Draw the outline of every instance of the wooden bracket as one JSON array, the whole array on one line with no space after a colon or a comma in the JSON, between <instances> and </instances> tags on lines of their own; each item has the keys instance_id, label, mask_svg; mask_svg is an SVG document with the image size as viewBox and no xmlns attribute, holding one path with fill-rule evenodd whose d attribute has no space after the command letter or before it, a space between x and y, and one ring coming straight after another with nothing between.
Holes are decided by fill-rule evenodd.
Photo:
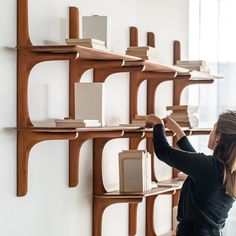
<instances>
[{"instance_id":1,"label":"wooden bracket","mask_svg":"<svg viewBox=\"0 0 236 236\"><path fill-rule=\"evenodd\" d=\"M90 139L103 138L109 137L110 138L118 138L122 136L123 136L124 132L122 130L118 131L98 132L81 132L79 138L74 140L69 141L69 187L75 187L78 185L79 179L79 165L80 151L82 144L86 141Z\"/></svg>"},{"instance_id":2,"label":"wooden bracket","mask_svg":"<svg viewBox=\"0 0 236 236\"><path fill-rule=\"evenodd\" d=\"M190 75L176 75L178 76L174 79L173 90L173 105L180 105L181 97L182 92L184 88L190 85L199 84L210 84L214 82L214 80L192 80L190 79Z\"/></svg>"},{"instance_id":3,"label":"wooden bracket","mask_svg":"<svg viewBox=\"0 0 236 236\"><path fill-rule=\"evenodd\" d=\"M54 133L40 132L36 132L25 129L26 130L22 129L23 130L17 130L17 196L22 196L26 195L28 186L28 165L29 155L30 151L34 145L40 142L48 140L59 140L76 139L79 133L75 132Z\"/></svg>"},{"instance_id":4,"label":"wooden bracket","mask_svg":"<svg viewBox=\"0 0 236 236\"><path fill-rule=\"evenodd\" d=\"M102 219L104 211L107 207L113 204L122 203L132 203L133 205L133 209L131 213L130 218L132 218L132 223L129 227L130 236L135 236L137 221L137 205L142 201L143 197L137 198L128 198L130 197L124 198L110 198L96 197L96 195L93 199L93 236L102 236Z\"/></svg>"}]
</instances>

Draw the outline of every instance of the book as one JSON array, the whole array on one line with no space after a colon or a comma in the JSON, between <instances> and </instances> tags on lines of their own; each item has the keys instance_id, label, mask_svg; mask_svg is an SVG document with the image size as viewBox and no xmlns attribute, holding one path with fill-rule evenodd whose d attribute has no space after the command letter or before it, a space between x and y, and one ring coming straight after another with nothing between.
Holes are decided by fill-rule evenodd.
<instances>
[{"instance_id":1,"label":"book","mask_svg":"<svg viewBox=\"0 0 236 236\"><path fill-rule=\"evenodd\" d=\"M123 150L123 151L119 153L119 172L120 192L141 192L152 189L151 178L151 155L145 150Z\"/></svg>"},{"instance_id":2,"label":"book","mask_svg":"<svg viewBox=\"0 0 236 236\"><path fill-rule=\"evenodd\" d=\"M176 65L197 65L206 67L207 65L206 61L204 60L177 60L176 63Z\"/></svg>"},{"instance_id":3,"label":"book","mask_svg":"<svg viewBox=\"0 0 236 236\"><path fill-rule=\"evenodd\" d=\"M157 53L155 49L155 48L148 46L144 47L129 47L126 52L127 56L128 55L139 57L142 59L147 60L155 60L153 61L157 60Z\"/></svg>"},{"instance_id":4,"label":"book","mask_svg":"<svg viewBox=\"0 0 236 236\"><path fill-rule=\"evenodd\" d=\"M81 39L75 38L68 38L67 40L66 38L66 43L69 44L75 44L86 43L97 44L105 46L105 42L101 40L97 39L89 38L81 38L83 39L79 38Z\"/></svg>"},{"instance_id":5,"label":"book","mask_svg":"<svg viewBox=\"0 0 236 236\"><path fill-rule=\"evenodd\" d=\"M198 121L191 121L187 122L177 122L181 127L192 128L198 127Z\"/></svg>"},{"instance_id":6,"label":"book","mask_svg":"<svg viewBox=\"0 0 236 236\"><path fill-rule=\"evenodd\" d=\"M127 50L128 51L136 51L134 52L138 51L142 51L147 50L148 51L152 51L156 52L156 48L149 46L140 46L138 47L134 46L130 46L132 47L128 47Z\"/></svg>"},{"instance_id":7,"label":"book","mask_svg":"<svg viewBox=\"0 0 236 236\"><path fill-rule=\"evenodd\" d=\"M126 52L127 55L137 56L142 57L140 56L149 57L157 58L157 52L149 51L143 50L145 51L136 51L138 52L134 51L130 51L128 49Z\"/></svg>"},{"instance_id":8,"label":"book","mask_svg":"<svg viewBox=\"0 0 236 236\"><path fill-rule=\"evenodd\" d=\"M92 43L87 42L89 43L84 42L86 43L68 43L66 44L76 45L84 47L92 48L102 50L108 51L107 50L106 46L100 44Z\"/></svg>"},{"instance_id":9,"label":"book","mask_svg":"<svg viewBox=\"0 0 236 236\"><path fill-rule=\"evenodd\" d=\"M179 111L192 111L190 112L195 111L197 112L199 107L198 106L188 105L175 105L173 106L168 106L167 105L166 110L170 111L168 110L173 110L174 112L178 110Z\"/></svg>"},{"instance_id":10,"label":"book","mask_svg":"<svg viewBox=\"0 0 236 236\"><path fill-rule=\"evenodd\" d=\"M147 118L147 115L135 115L135 119L141 119L142 120Z\"/></svg>"},{"instance_id":11,"label":"book","mask_svg":"<svg viewBox=\"0 0 236 236\"><path fill-rule=\"evenodd\" d=\"M174 179L169 179L171 180L166 180L157 182L157 186L160 187L181 187L183 185L183 181L178 180Z\"/></svg>"},{"instance_id":12,"label":"book","mask_svg":"<svg viewBox=\"0 0 236 236\"><path fill-rule=\"evenodd\" d=\"M82 34L84 38L92 38L101 40L105 42L106 47L110 50L111 48L111 20L109 16L91 15L93 16L82 16Z\"/></svg>"},{"instance_id":13,"label":"book","mask_svg":"<svg viewBox=\"0 0 236 236\"><path fill-rule=\"evenodd\" d=\"M75 128L90 127L100 127L101 125L101 123L97 120L83 120L79 119L81 120L71 119L55 119L54 122L55 120L56 127L66 127L64 128L71 127Z\"/></svg>"},{"instance_id":14,"label":"book","mask_svg":"<svg viewBox=\"0 0 236 236\"><path fill-rule=\"evenodd\" d=\"M199 71L192 71L190 72L191 76L191 79L194 80L209 80L220 79L224 78L221 76L213 75L207 72Z\"/></svg>"},{"instance_id":15,"label":"book","mask_svg":"<svg viewBox=\"0 0 236 236\"><path fill-rule=\"evenodd\" d=\"M198 122L198 118L195 116L189 116L185 115L187 116L183 116L182 116L171 115L166 117L169 117L175 121L178 122Z\"/></svg>"},{"instance_id":16,"label":"book","mask_svg":"<svg viewBox=\"0 0 236 236\"><path fill-rule=\"evenodd\" d=\"M75 83L75 119L79 119L88 120L86 119L99 120L102 126L106 125L105 124L105 112L104 87L104 83Z\"/></svg>"}]
</instances>

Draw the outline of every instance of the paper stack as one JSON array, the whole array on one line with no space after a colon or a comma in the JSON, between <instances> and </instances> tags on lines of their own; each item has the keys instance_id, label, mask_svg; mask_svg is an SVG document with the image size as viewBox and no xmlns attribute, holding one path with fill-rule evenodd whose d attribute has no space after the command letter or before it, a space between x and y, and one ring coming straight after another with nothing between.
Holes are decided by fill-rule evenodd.
<instances>
[{"instance_id":1,"label":"paper stack","mask_svg":"<svg viewBox=\"0 0 236 236\"><path fill-rule=\"evenodd\" d=\"M75 119L55 119L54 122L55 120L56 127L60 127L69 128L69 127L73 128L90 127L99 127L101 126L101 122L100 124L99 120L91 120Z\"/></svg>"},{"instance_id":2,"label":"paper stack","mask_svg":"<svg viewBox=\"0 0 236 236\"><path fill-rule=\"evenodd\" d=\"M144 126L145 125L145 121L147 116L145 115L134 115L136 116L132 119L131 124L136 124L137 125Z\"/></svg>"},{"instance_id":3,"label":"paper stack","mask_svg":"<svg viewBox=\"0 0 236 236\"><path fill-rule=\"evenodd\" d=\"M66 39L66 43L72 45L77 45L90 48L98 49L103 50L107 50L106 46L104 41L96 39L90 38L79 39L77 38L68 38L70 39Z\"/></svg>"},{"instance_id":4,"label":"paper stack","mask_svg":"<svg viewBox=\"0 0 236 236\"><path fill-rule=\"evenodd\" d=\"M176 62L176 66L191 70L191 71L194 70L198 71L205 72L209 73L210 71L208 67L207 66L207 65L206 61L202 60L177 60Z\"/></svg>"},{"instance_id":5,"label":"paper stack","mask_svg":"<svg viewBox=\"0 0 236 236\"><path fill-rule=\"evenodd\" d=\"M143 46L145 47L131 47L127 48L126 54L129 55L139 57L145 60L152 60L156 61L157 59L157 53L155 48L153 47L147 46Z\"/></svg>"},{"instance_id":6,"label":"paper stack","mask_svg":"<svg viewBox=\"0 0 236 236\"><path fill-rule=\"evenodd\" d=\"M151 155L145 150L123 150L119 155L119 176L120 188L120 192L141 192L149 190L152 188L151 173Z\"/></svg>"},{"instance_id":7,"label":"paper stack","mask_svg":"<svg viewBox=\"0 0 236 236\"><path fill-rule=\"evenodd\" d=\"M198 106L182 105L177 105L175 106L170 106L166 107L167 111L172 111L172 113L168 116L171 118L175 121L182 127L186 127L190 128L197 127L198 125L198 119L196 115L193 114L198 112Z\"/></svg>"}]
</instances>

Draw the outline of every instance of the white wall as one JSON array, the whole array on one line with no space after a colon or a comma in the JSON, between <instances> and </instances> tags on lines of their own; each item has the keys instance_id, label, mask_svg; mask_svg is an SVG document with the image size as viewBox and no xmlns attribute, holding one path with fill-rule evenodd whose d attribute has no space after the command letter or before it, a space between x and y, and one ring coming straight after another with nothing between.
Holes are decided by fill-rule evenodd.
<instances>
[{"instance_id":1,"label":"white wall","mask_svg":"<svg viewBox=\"0 0 236 236\"><path fill-rule=\"evenodd\" d=\"M91 225L92 213L92 170L91 141L86 142L81 150L80 169L80 182L78 188L68 188L68 145L66 141L51 141L41 143L35 146L30 153L29 172L29 191L26 197L16 198L16 132L8 127L16 127L16 51L4 47L16 45L16 0L0 0L0 69L1 73L0 100L0 220L0 235L9 236L66 236L90 236L92 231ZM188 22L188 0L151 0L147 1L135 0L126 1L90 0L67 1L63 0L29 0L29 15L31 40L36 44L44 44L46 40L63 43L68 31L68 5L74 5L79 7L81 16L95 14L111 16L112 51L124 53L129 41L129 26L134 25L139 27L140 45L145 45L146 31L153 31L156 35L156 43L160 62L170 64L172 63L172 43L176 38L182 42L182 54L187 56ZM37 65L33 70L30 76L29 93L29 109L32 120L42 120L48 118L63 117L67 115L68 107L68 62L48 62ZM108 123L115 119L124 122L128 122L128 93L129 89L128 75L124 74L113 75L106 82L106 94L107 100L106 119ZM125 203L109 207L104 215L103 236L128 236L127 229L128 209ZM105 147L104 154L104 181L107 188L112 189L117 188L118 174L116 154L122 149L127 148L127 140L114 140ZM155 217L157 229L159 233L167 231L170 227L170 198L163 197L157 201ZM162 84L157 95L157 111L158 115L164 115L164 107L172 102L172 88L171 83ZM139 206L139 213L138 236L144 236L145 226L144 202ZM170 176L170 169L158 162L158 178L165 178ZM145 113L145 93L143 85L139 98L139 113ZM82 81L90 80L91 73L87 72Z\"/></svg>"}]
</instances>

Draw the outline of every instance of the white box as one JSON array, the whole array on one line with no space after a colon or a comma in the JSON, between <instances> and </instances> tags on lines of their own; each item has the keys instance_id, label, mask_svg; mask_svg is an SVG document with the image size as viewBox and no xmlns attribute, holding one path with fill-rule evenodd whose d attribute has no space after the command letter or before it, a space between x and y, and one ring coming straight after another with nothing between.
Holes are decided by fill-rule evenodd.
<instances>
[{"instance_id":1,"label":"white box","mask_svg":"<svg viewBox=\"0 0 236 236\"><path fill-rule=\"evenodd\" d=\"M105 124L105 112L104 87L104 83L75 83L75 119L90 119L99 120L103 127Z\"/></svg>"},{"instance_id":2,"label":"white box","mask_svg":"<svg viewBox=\"0 0 236 236\"><path fill-rule=\"evenodd\" d=\"M106 46L109 51L111 48L111 25L110 18L107 16L102 16L94 15L92 16L83 16L82 19L82 34L83 38L89 38L98 39L106 42Z\"/></svg>"}]
</instances>

